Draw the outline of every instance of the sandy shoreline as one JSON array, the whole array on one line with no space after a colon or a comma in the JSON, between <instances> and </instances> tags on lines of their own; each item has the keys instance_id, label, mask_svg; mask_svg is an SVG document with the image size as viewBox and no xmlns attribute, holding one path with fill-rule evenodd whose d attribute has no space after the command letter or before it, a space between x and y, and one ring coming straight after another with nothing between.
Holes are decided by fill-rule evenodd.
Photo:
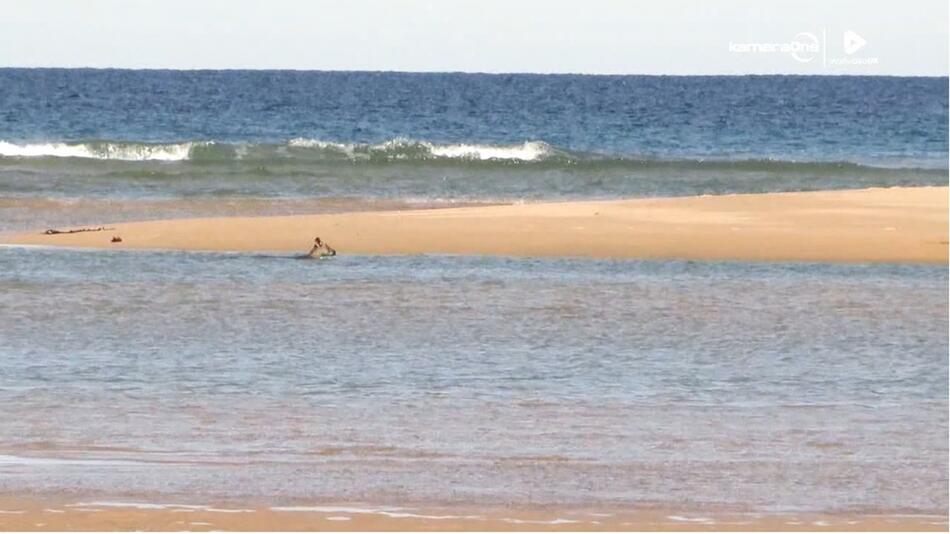
<instances>
[{"instance_id":1,"label":"sandy shoreline","mask_svg":"<svg viewBox=\"0 0 950 534\"><path fill-rule=\"evenodd\" d=\"M636 531L735 531L775 530L787 531L947 531L946 515L903 513L765 513L733 511L682 510L648 507L606 507L586 508L549 506L488 508L460 507L405 508L354 504L334 504L277 506L219 503L202 505L186 504L161 504L136 501L67 500L0 497L0 531L127 530L198 531L221 530L309 531L318 530L348 531L355 530L393 531L412 530L498 531Z\"/></svg>"},{"instance_id":2,"label":"sandy shoreline","mask_svg":"<svg viewBox=\"0 0 950 534\"><path fill-rule=\"evenodd\" d=\"M948 259L948 187L900 188L548 203L395 211L283 216L182 219L95 225L110 228L104 231L53 235L42 235L43 229L0 237L6 244L19 244L124 249L305 252L317 234L343 254L418 254L427 253L618 258L719 260L946 263ZM122 243L110 243L113 235L122 237Z\"/></svg>"}]
</instances>

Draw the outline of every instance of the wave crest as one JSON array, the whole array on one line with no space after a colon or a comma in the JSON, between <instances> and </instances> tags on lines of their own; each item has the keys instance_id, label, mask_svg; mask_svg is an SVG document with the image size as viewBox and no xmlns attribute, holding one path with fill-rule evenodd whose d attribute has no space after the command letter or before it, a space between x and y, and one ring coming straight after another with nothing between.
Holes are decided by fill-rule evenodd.
<instances>
[{"instance_id":1,"label":"wave crest","mask_svg":"<svg viewBox=\"0 0 950 534\"><path fill-rule=\"evenodd\" d=\"M398 138L379 143L345 143L307 138L296 138L282 143L231 143L220 141L190 141L174 143L152 143L107 141L23 143L0 141L0 162L7 158L34 160L38 166L59 158L73 158L122 162L190 162L198 165L243 163L256 168L272 165L309 165L411 163L464 166L528 165L539 168L623 169L632 173L655 170L668 172L719 171L723 172L772 173L780 172L812 175L896 173L907 171L930 173L947 172L944 163L912 160L897 163L875 162L787 160L767 158L735 159L726 155L710 158L665 159L648 156L581 152L555 147L542 141L527 141L515 144L492 144L470 143L440 144L429 141Z\"/></svg>"},{"instance_id":2,"label":"wave crest","mask_svg":"<svg viewBox=\"0 0 950 534\"><path fill-rule=\"evenodd\" d=\"M354 160L365 159L415 160L434 159L453 159L483 161L517 161L528 162L541 160L557 152L549 145L541 141L527 141L521 144L501 145L479 144L436 144L430 142L399 138L376 144L341 143L331 142L315 139L297 138L289 141L288 146L294 148L307 148L338 152Z\"/></svg>"},{"instance_id":3,"label":"wave crest","mask_svg":"<svg viewBox=\"0 0 950 534\"><path fill-rule=\"evenodd\" d=\"M263 159L288 157L288 150L295 154L305 151L310 157L345 158L356 161L367 160L421 160L444 159L448 160L529 162L542 160L557 153L550 145L541 141L529 141L519 144L503 145L481 144L443 144L399 138L376 144L342 143L297 137L284 144L233 144L209 142L189 142L162 144L96 141L90 142L55 142L22 144L0 141L0 157L32 158L39 157L78 158L125 161L163 161L253 159Z\"/></svg>"},{"instance_id":4,"label":"wave crest","mask_svg":"<svg viewBox=\"0 0 950 534\"><path fill-rule=\"evenodd\" d=\"M128 161L182 161L188 159L194 144L190 142L167 144L122 143L106 142L16 144L0 140L0 156L7 157L54 157Z\"/></svg>"}]
</instances>

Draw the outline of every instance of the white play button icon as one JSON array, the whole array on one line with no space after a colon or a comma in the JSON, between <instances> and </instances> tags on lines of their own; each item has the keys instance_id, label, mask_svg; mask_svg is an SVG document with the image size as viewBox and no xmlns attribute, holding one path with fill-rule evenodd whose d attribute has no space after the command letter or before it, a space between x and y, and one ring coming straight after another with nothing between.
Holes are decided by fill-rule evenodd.
<instances>
[{"instance_id":1,"label":"white play button icon","mask_svg":"<svg viewBox=\"0 0 950 534\"><path fill-rule=\"evenodd\" d=\"M867 44L866 40L853 31L847 30L844 34L843 41L846 54L851 55L858 51Z\"/></svg>"}]
</instances>

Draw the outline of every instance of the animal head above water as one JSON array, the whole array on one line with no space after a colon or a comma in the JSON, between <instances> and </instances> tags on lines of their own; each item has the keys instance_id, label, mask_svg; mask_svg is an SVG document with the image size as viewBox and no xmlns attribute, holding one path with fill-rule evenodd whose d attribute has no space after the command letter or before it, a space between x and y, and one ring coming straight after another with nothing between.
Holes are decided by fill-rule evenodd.
<instances>
[{"instance_id":1,"label":"animal head above water","mask_svg":"<svg viewBox=\"0 0 950 534\"><path fill-rule=\"evenodd\" d=\"M322 240L320 237L315 237L313 246L307 256L318 258L334 256L336 255L336 251Z\"/></svg>"}]
</instances>

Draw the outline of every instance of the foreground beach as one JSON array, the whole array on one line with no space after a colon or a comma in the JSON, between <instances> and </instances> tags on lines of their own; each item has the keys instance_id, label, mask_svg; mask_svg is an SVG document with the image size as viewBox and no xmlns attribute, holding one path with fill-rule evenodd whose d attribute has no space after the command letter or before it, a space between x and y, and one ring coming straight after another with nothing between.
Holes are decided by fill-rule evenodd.
<instances>
[{"instance_id":1,"label":"foreground beach","mask_svg":"<svg viewBox=\"0 0 950 534\"><path fill-rule=\"evenodd\" d=\"M0 308L11 311L0 327L0 401L14 417L0 426L0 530L946 530L946 291L947 187L551 203L273 217L232 217L86 225L104 230L51 235L37 231L5 237L7 242L41 246L0 247ZM286 259L306 250L315 234L341 251L332 261L303 262ZM613 261L609 258L776 259L820 262Z\"/></svg>"},{"instance_id":2,"label":"foreground beach","mask_svg":"<svg viewBox=\"0 0 950 534\"><path fill-rule=\"evenodd\" d=\"M364 505L270 506L231 504L200 505L99 501L72 502L8 499L0 499L0 529L20 531L156 530L165 531L406 531L780 531L945 531L948 525L946 516L919 514L850 514L723 512L698 511L680 512L668 509L648 507L633 508L601 507L588 509L572 507L500 508L446 507L420 508L378 507Z\"/></svg>"},{"instance_id":3,"label":"foreground beach","mask_svg":"<svg viewBox=\"0 0 950 534\"><path fill-rule=\"evenodd\" d=\"M103 225L105 230L45 236L41 231L8 235L2 242L13 244L128 249L306 252L314 236L320 236L343 254L459 254L715 260L945 263L948 258L948 191L945 186L875 189L547 203L398 211L289 216L179 219ZM111 243L112 236L119 236L123 241Z\"/></svg>"}]
</instances>

